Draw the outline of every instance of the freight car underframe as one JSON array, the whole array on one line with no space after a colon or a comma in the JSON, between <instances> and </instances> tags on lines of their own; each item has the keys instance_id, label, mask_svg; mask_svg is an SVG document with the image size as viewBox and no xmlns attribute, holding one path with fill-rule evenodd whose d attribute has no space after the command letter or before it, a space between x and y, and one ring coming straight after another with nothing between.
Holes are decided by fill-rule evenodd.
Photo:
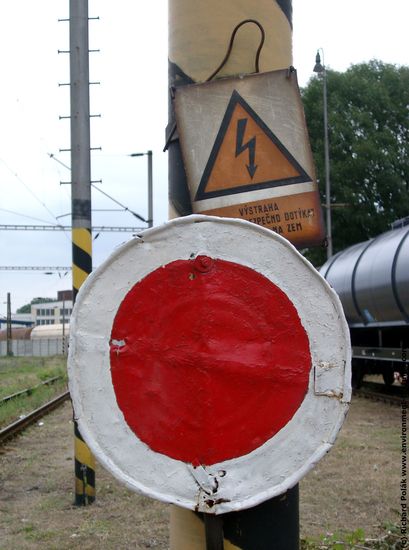
<instances>
[{"instance_id":1,"label":"freight car underframe","mask_svg":"<svg viewBox=\"0 0 409 550\"><path fill-rule=\"evenodd\" d=\"M353 350L352 359L352 387L359 388L365 375L372 374L381 374L386 385L392 385L395 379L395 373L398 373L401 381L406 382L408 375L408 367L407 350L409 343L409 324L379 324L375 326L350 325L351 342Z\"/></svg>"}]
</instances>

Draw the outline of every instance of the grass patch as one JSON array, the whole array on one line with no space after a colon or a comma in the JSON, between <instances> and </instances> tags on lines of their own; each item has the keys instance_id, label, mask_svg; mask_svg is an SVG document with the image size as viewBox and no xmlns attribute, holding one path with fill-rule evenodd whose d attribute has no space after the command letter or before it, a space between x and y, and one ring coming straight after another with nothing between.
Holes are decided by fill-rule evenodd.
<instances>
[{"instance_id":1,"label":"grass patch","mask_svg":"<svg viewBox=\"0 0 409 550\"><path fill-rule=\"evenodd\" d=\"M23 533L31 533L33 532L35 528L34 525L31 524L23 526L20 530Z\"/></svg>"},{"instance_id":2,"label":"grass patch","mask_svg":"<svg viewBox=\"0 0 409 550\"><path fill-rule=\"evenodd\" d=\"M67 504L63 494L60 495L52 494L47 496L43 495L40 502L39 507L42 511L47 512L54 512L58 510L61 511L66 509ZM56 484L52 484L54 485L49 489L54 491L54 493L58 491L55 487Z\"/></svg>"},{"instance_id":3,"label":"grass patch","mask_svg":"<svg viewBox=\"0 0 409 550\"><path fill-rule=\"evenodd\" d=\"M0 427L3 427L38 408L54 397L66 391L67 385L65 379L61 379L53 384L40 387L31 394L26 396L22 396L8 401L0 406Z\"/></svg>"},{"instance_id":4,"label":"grass patch","mask_svg":"<svg viewBox=\"0 0 409 550\"><path fill-rule=\"evenodd\" d=\"M59 533L57 531L49 530L39 530L33 527L30 531L26 531L25 536L26 541L44 542L48 542L53 539L57 538ZM50 547L47 545L48 549Z\"/></svg>"},{"instance_id":5,"label":"grass patch","mask_svg":"<svg viewBox=\"0 0 409 550\"><path fill-rule=\"evenodd\" d=\"M36 385L45 380L57 376L66 376L66 357L62 356L54 356L50 357L0 357L0 399L14 393Z\"/></svg>"},{"instance_id":6,"label":"grass patch","mask_svg":"<svg viewBox=\"0 0 409 550\"><path fill-rule=\"evenodd\" d=\"M368 538L365 534L364 530L360 528L351 532L344 532L328 533L316 539L312 539L306 538L301 540L301 550L351 550L355 549L368 550L399 550L404 548L402 544L398 526L391 524L386 524L384 527L385 533L378 538Z\"/></svg>"},{"instance_id":7,"label":"grass patch","mask_svg":"<svg viewBox=\"0 0 409 550\"><path fill-rule=\"evenodd\" d=\"M0 404L0 427L3 427L44 404L55 396L65 391L67 386L66 357L62 356L55 356L51 357L0 357L0 399L22 390L34 387L48 379L60 376L60 380L51 385L41 386L30 393Z\"/></svg>"}]
</instances>

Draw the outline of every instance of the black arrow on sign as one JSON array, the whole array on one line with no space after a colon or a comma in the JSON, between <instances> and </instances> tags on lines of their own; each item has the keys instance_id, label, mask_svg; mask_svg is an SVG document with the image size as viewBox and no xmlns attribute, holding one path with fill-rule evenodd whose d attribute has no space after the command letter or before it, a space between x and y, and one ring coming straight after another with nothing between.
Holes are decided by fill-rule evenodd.
<instances>
[{"instance_id":1,"label":"black arrow on sign","mask_svg":"<svg viewBox=\"0 0 409 550\"><path fill-rule=\"evenodd\" d=\"M248 149L249 151L249 162L246 166L250 176L252 180L257 169L257 165L255 165L255 159L256 137L251 138L248 142L243 144L243 141L248 119L244 118L237 121L236 149L235 155L236 157Z\"/></svg>"}]
</instances>

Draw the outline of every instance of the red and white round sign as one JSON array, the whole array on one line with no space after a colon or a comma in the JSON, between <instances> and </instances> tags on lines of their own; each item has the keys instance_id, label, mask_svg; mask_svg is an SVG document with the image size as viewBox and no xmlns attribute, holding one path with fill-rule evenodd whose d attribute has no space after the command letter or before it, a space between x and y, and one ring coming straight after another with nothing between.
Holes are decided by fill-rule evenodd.
<instances>
[{"instance_id":1,"label":"red and white round sign","mask_svg":"<svg viewBox=\"0 0 409 550\"><path fill-rule=\"evenodd\" d=\"M339 300L320 274L284 239L270 231L244 221L191 215L146 232L122 247L89 277L79 293L72 317L69 363L70 388L81 433L99 460L118 478L134 489L155 498L204 512L221 513L249 507L286 491L302 477L332 445L345 416L350 398L350 357L348 331Z\"/></svg>"}]
</instances>

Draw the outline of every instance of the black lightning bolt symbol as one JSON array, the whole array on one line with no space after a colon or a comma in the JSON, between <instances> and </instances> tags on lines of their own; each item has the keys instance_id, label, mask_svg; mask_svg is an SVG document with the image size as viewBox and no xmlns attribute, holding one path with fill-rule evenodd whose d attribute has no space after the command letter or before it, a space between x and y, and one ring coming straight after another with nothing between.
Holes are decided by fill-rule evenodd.
<instances>
[{"instance_id":1,"label":"black lightning bolt symbol","mask_svg":"<svg viewBox=\"0 0 409 550\"><path fill-rule=\"evenodd\" d=\"M257 165L255 165L255 160L256 138L255 136L248 141L248 142L243 144L243 141L248 119L239 119L237 122L236 149L235 155L236 157L248 149L249 153L249 162L246 166L250 176L252 180L257 169Z\"/></svg>"}]
</instances>

